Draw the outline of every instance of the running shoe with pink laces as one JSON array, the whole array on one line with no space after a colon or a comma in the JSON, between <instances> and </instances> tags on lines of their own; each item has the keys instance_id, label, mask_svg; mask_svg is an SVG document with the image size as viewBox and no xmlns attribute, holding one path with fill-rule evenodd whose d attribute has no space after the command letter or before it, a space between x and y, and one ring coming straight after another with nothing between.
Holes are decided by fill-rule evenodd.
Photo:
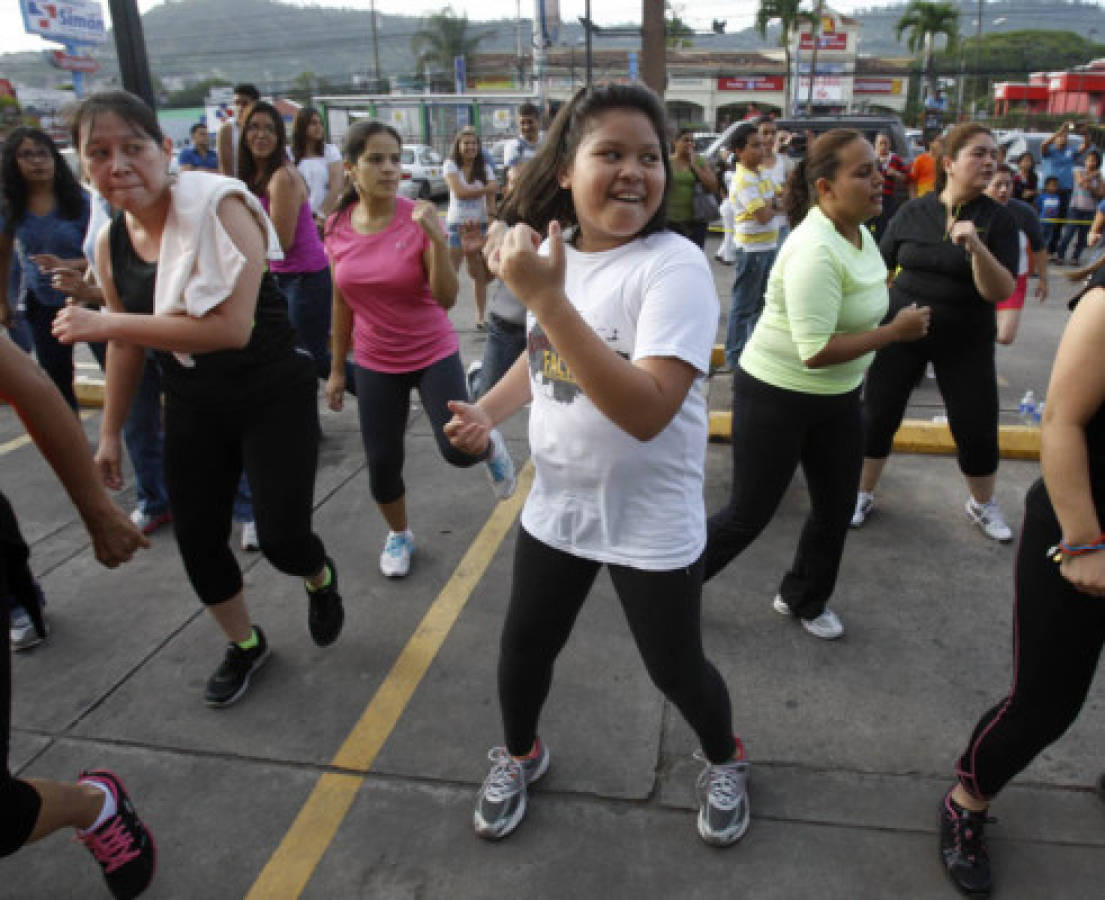
<instances>
[{"instance_id":1,"label":"running shoe with pink laces","mask_svg":"<svg viewBox=\"0 0 1105 900\"><path fill-rule=\"evenodd\" d=\"M94 770L81 773L78 783L93 782L107 789L115 800L116 813L95 829L77 833L76 839L87 847L101 867L108 887L116 900L130 900L142 894L152 881L156 867L156 845L151 832L139 818L121 780L112 772L105 770Z\"/></svg>"}]
</instances>

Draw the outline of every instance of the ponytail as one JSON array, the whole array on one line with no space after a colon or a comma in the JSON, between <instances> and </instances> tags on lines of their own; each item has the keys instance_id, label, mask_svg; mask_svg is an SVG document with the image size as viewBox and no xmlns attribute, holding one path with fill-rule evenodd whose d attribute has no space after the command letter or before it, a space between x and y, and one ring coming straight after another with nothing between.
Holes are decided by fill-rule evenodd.
<instances>
[{"instance_id":1,"label":"ponytail","mask_svg":"<svg viewBox=\"0 0 1105 900\"><path fill-rule=\"evenodd\" d=\"M784 211L791 229L795 228L805 217L811 205L811 186L807 179L807 169L806 158L803 157L789 175L784 190Z\"/></svg>"}]
</instances>

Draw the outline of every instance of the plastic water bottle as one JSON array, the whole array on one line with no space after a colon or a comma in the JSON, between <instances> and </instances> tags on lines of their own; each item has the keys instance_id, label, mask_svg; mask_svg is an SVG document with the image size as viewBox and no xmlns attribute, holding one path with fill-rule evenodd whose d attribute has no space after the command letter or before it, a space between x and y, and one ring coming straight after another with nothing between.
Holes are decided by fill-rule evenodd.
<instances>
[{"instance_id":1,"label":"plastic water bottle","mask_svg":"<svg viewBox=\"0 0 1105 900\"><path fill-rule=\"evenodd\" d=\"M1024 424L1029 425L1038 424L1039 418L1035 396L1033 390L1028 390L1024 395L1020 401L1018 412L1021 419Z\"/></svg>"}]
</instances>

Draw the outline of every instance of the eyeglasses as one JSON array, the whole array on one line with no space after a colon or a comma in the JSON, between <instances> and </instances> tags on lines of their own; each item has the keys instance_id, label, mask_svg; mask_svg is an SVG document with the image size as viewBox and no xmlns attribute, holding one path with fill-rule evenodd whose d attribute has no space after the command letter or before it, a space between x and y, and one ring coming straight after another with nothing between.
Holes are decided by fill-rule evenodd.
<instances>
[{"instance_id":1,"label":"eyeglasses","mask_svg":"<svg viewBox=\"0 0 1105 900\"><path fill-rule=\"evenodd\" d=\"M21 161L28 162L36 160L42 160L51 158L51 153L47 148L41 147L23 150L16 153L16 159Z\"/></svg>"}]
</instances>

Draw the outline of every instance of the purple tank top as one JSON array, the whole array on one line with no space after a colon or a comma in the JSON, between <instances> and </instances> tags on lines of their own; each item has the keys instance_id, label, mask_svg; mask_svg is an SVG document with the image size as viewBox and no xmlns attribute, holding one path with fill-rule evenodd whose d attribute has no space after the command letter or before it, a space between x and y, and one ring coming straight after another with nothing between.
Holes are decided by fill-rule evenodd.
<instances>
[{"instance_id":1,"label":"purple tank top","mask_svg":"<svg viewBox=\"0 0 1105 900\"><path fill-rule=\"evenodd\" d=\"M279 273L292 273L315 272L328 267L329 261L318 233L310 207L306 200L299 210L292 247L284 251L284 259L280 261L271 261L269 267L271 271ZM267 214L269 211L269 197L259 197L261 203Z\"/></svg>"}]
</instances>

